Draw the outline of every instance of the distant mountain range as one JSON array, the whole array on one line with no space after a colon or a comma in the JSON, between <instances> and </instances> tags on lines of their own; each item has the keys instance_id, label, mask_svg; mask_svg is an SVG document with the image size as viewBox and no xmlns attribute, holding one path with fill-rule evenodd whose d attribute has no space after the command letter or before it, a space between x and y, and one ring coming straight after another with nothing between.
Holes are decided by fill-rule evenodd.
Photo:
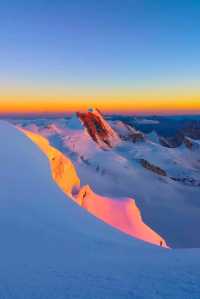
<instances>
[{"instance_id":1,"label":"distant mountain range","mask_svg":"<svg viewBox=\"0 0 200 299\"><path fill-rule=\"evenodd\" d=\"M199 201L200 191L200 121L197 116L171 117L149 117L103 116L99 110L90 109L84 113L75 113L72 117L56 118L17 119L11 120L13 124L47 139L52 147L57 149L72 161L82 185L87 185L97 194L111 198L134 198L145 223L164 238L170 247L200 247L200 241L193 232L194 225L200 225Z\"/></svg>"}]
</instances>

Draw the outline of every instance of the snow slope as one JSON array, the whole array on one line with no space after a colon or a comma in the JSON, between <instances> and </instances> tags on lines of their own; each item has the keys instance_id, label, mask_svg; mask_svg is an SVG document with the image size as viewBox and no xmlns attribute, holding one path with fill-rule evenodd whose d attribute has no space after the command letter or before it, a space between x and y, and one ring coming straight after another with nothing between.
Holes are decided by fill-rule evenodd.
<instances>
[{"instance_id":1,"label":"snow slope","mask_svg":"<svg viewBox=\"0 0 200 299\"><path fill-rule=\"evenodd\" d=\"M83 128L83 126L79 118L78 119L76 112L70 119L68 122L68 128L74 130L82 130Z\"/></svg>"},{"instance_id":2,"label":"snow slope","mask_svg":"<svg viewBox=\"0 0 200 299\"><path fill-rule=\"evenodd\" d=\"M154 130L148 134L147 135L149 140L153 142L154 143L159 144L159 137L156 131Z\"/></svg>"},{"instance_id":3,"label":"snow slope","mask_svg":"<svg viewBox=\"0 0 200 299\"><path fill-rule=\"evenodd\" d=\"M155 232L142 222L142 218L134 200L130 198L125 199L120 201L98 195L93 192L89 186L83 186L80 190L80 182L75 169L71 161L56 149L50 145L47 139L35 133L20 128L20 130L36 144L48 158L50 163L52 176L54 180L65 194L66 194L89 212L106 223L132 236L156 245L167 247L165 240Z\"/></svg>"},{"instance_id":4,"label":"snow slope","mask_svg":"<svg viewBox=\"0 0 200 299\"><path fill-rule=\"evenodd\" d=\"M50 162L51 167L51 171L53 178L61 189L68 195L71 196L72 193L78 191L80 187L80 180L72 163L70 159L69 159L49 144L48 140L38 134L34 133L30 131L26 130L20 128L20 130L32 140L42 151L48 158Z\"/></svg>"},{"instance_id":5,"label":"snow slope","mask_svg":"<svg viewBox=\"0 0 200 299\"><path fill-rule=\"evenodd\" d=\"M11 299L56 299L75 298L100 299L123 298L160 299L167 298L198 299L200 291L199 277L200 273L200 250L167 250L146 244L123 234L93 217L70 200L62 193L51 178L49 163L44 154L23 134L8 124L0 123L0 176L1 180L0 197L0 231L1 239L0 262L1 266L0 277L0 298Z\"/></svg>"},{"instance_id":6,"label":"snow slope","mask_svg":"<svg viewBox=\"0 0 200 299\"><path fill-rule=\"evenodd\" d=\"M128 140L131 142L137 142L144 141L144 134L141 132L137 130L133 127L121 121L114 121L110 122L111 126L119 135L122 140Z\"/></svg>"},{"instance_id":7,"label":"snow slope","mask_svg":"<svg viewBox=\"0 0 200 299\"><path fill-rule=\"evenodd\" d=\"M144 222L165 239L167 243L171 247L200 247L200 240L196 232L196 227L200 226L200 202L199 204L200 191L199 187L192 186L170 179L170 177L180 178L194 178L198 183L200 180L200 149L196 146L190 150L184 145L178 148L168 148L161 145L153 138L146 137L143 141L134 143L122 141L115 147L105 151L91 138L86 129L75 126L76 129L72 129L67 126L71 123L61 119L50 123L46 120L46 126L44 119L42 126L40 120L35 120L36 128L34 130L47 138L52 146L58 148L64 155L68 156L75 166L82 185L89 185L95 193L99 194L105 197L114 199L134 197L137 205L141 212L142 218ZM139 163L140 159L144 159L154 165L164 169L167 173L167 177L162 177L146 169ZM26 128L31 129L32 124L31 120Z\"/></svg>"},{"instance_id":8,"label":"snow slope","mask_svg":"<svg viewBox=\"0 0 200 299\"><path fill-rule=\"evenodd\" d=\"M134 237L159 246L167 247L165 240L143 222L140 212L135 202L132 198L127 198L119 200L111 198L104 197L94 193L88 185L81 188L80 192L77 197L78 203L89 212L106 223L112 226L129 235Z\"/></svg>"}]
</instances>

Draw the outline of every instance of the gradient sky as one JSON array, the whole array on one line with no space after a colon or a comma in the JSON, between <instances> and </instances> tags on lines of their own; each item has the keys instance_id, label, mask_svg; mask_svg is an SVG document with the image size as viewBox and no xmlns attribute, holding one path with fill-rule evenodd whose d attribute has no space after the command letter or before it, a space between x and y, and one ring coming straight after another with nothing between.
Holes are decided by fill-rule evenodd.
<instances>
[{"instance_id":1,"label":"gradient sky","mask_svg":"<svg viewBox=\"0 0 200 299\"><path fill-rule=\"evenodd\" d=\"M84 109L90 106L96 106L105 111L116 111L140 113L186 113L200 112L200 1L196 0L107 0L29 0L1 0L0 5L0 102L1 112L46 112Z\"/></svg>"}]
</instances>

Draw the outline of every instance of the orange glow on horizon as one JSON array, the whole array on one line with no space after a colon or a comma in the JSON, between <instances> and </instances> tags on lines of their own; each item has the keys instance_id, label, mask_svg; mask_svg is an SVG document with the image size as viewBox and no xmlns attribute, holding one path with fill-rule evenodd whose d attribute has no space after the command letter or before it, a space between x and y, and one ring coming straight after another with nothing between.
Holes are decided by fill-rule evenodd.
<instances>
[{"instance_id":1,"label":"orange glow on horizon","mask_svg":"<svg viewBox=\"0 0 200 299\"><path fill-rule=\"evenodd\" d=\"M91 107L97 108L106 113L143 114L195 114L200 113L200 92L195 92L185 91L181 93L180 91L173 92L155 91L148 91L138 92L131 95L124 94L121 91L117 96L111 93L99 95L67 96L51 94L53 96L41 96L35 94L31 96L0 96L0 114L44 114L65 113L69 113L77 111L84 111Z\"/></svg>"}]
</instances>

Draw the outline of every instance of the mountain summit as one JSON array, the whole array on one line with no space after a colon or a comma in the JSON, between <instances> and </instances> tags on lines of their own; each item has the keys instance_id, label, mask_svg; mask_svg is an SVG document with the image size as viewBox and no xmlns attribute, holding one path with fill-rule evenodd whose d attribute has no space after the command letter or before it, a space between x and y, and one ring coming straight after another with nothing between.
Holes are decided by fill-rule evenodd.
<instances>
[{"instance_id":1,"label":"mountain summit","mask_svg":"<svg viewBox=\"0 0 200 299\"><path fill-rule=\"evenodd\" d=\"M121 140L118 134L113 130L109 124L104 118L100 111L97 109L89 109L86 113L80 112L77 113L77 115L87 130L89 134L95 142L99 144L103 149L107 149L112 148L119 144Z\"/></svg>"}]
</instances>

